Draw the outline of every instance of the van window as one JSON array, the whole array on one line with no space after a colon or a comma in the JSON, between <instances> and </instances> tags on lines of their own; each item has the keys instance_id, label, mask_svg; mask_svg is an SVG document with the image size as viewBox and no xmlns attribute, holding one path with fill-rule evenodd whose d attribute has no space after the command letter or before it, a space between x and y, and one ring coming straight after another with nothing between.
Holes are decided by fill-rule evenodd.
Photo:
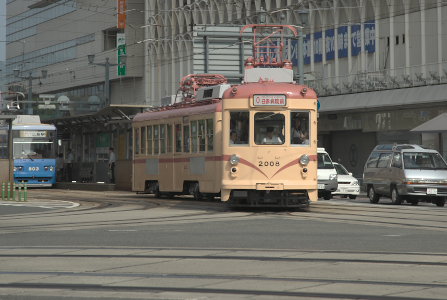
<instances>
[{"instance_id":1,"label":"van window","mask_svg":"<svg viewBox=\"0 0 447 300\"><path fill-rule=\"evenodd\" d=\"M405 169L447 169L447 166L445 162L442 158L439 153L417 152L407 152L403 154L404 165Z\"/></svg>"},{"instance_id":2,"label":"van window","mask_svg":"<svg viewBox=\"0 0 447 300\"><path fill-rule=\"evenodd\" d=\"M389 163L391 159L392 155L392 153L381 153L377 164L377 168L385 168L389 166Z\"/></svg>"},{"instance_id":3,"label":"van window","mask_svg":"<svg viewBox=\"0 0 447 300\"><path fill-rule=\"evenodd\" d=\"M318 158L318 169L334 169L334 166L328 154L324 153L319 153L317 154Z\"/></svg>"},{"instance_id":4,"label":"van window","mask_svg":"<svg viewBox=\"0 0 447 300\"><path fill-rule=\"evenodd\" d=\"M366 164L366 167L369 168L375 168L377 167L377 163L379 155L379 153L377 152L372 152Z\"/></svg>"},{"instance_id":5,"label":"van window","mask_svg":"<svg viewBox=\"0 0 447 300\"><path fill-rule=\"evenodd\" d=\"M393 155L393 159L392 166L396 168L402 168L402 156L400 152L395 152Z\"/></svg>"}]
</instances>

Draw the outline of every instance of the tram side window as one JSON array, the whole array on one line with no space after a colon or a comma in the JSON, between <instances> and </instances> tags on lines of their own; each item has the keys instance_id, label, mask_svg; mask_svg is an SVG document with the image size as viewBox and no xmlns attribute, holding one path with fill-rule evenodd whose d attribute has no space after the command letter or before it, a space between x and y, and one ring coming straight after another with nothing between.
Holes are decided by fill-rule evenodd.
<instances>
[{"instance_id":1,"label":"tram side window","mask_svg":"<svg viewBox=\"0 0 447 300\"><path fill-rule=\"evenodd\" d=\"M290 136L292 145L309 145L310 137L310 116L309 112L295 112L290 113L291 127Z\"/></svg>"},{"instance_id":2,"label":"tram side window","mask_svg":"<svg viewBox=\"0 0 447 300\"><path fill-rule=\"evenodd\" d=\"M211 152L213 151L214 133L214 124L213 119L207 119L206 122L207 126L206 124L207 143L207 149L210 153Z\"/></svg>"},{"instance_id":3,"label":"tram side window","mask_svg":"<svg viewBox=\"0 0 447 300\"><path fill-rule=\"evenodd\" d=\"M159 136L160 138L159 129L159 125L154 125L154 130L153 134L154 138L153 143L154 141L154 155L160 154L159 153Z\"/></svg>"},{"instance_id":4,"label":"tram side window","mask_svg":"<svg viewBox=\"0 0 447 300\"><path fill-rule=\"evenodd\" d=\"M196 121L191 121L191 150L194 154L194 152L198 152L198 131L198 122Z\"/></svg>"},{"instance_id":5,"label":"tram side window","mask_svg":"<svg viewBox=\"0 0 447 300\"><path fill-rule=\"evenodd\" d=\"M176 124L175 127L175 149L176 147L175 152L180 153L178 152L182 152L182 125L180 124Z\"/></svg>"},{"instance_id":6,"label":"tram side window","mask_svg":"<svg viewBox=\"0 0 447 300\"><path fill-rule=\"evenodd\" d=\"M146 154L146 127L141 127L141 136L140 134L141 140L141 154Z\"/></svg>"},{"instance_id":7,"label":"tram side window","mask_svg":"<svg viewBox=\"0 0 447 300\"><path fill-rule=\"evenodd\" d=\"M166 126L167 125L164 124L160 125L160 153L166 153Z\"/></svg>"},{"instance_id":8,"label":"tram side window","mask_svg":"<svg viewBox=\"0 0 447 300\"><path fill-rule=\"evenodd\" d=\"M167 126L167 153L172 153L173 149L172 140L172 126L173 125L169 124Z\"/></svg>"},{"instance_id":9,"label":"tram side window","mask_svg":"<svg viewBox=\"0 0 447 300\"><path fill-rule=\"evenodd\" d=\"M140 147L140 130L139 128L135 128L134 134L135 138L135 154L139 154L140 152L139 153Z\"/></svg>"},{"instance_id":10,"label":"tram side window","mask_svg":"<svg viewBox=\"0 0 447 300\"><path fill-rule=\"evenodd\" d=\"M198 134L199 150L200 152L204 152L206 149L206 145L205 126L205 120L199 120L198 123Z\"/></svg>"},{"instance_id":11,"label":"tram side window","mask_svg":"<svg viewBox=\"0 0 447 300\"><path fill-rule=\"evenodd\" d=\"M230 145L236 144L240 144L244 145L248 144L249 128L249 114L247 110L242 112L230 112L230 139L229 141Z\"/></svg>"},{"instance_id":12,"label":"tram side window","mask_svg":"<svg viewBox=\"0 0 447 300\"><path fill-rule=\"evenodd\" d=\"M254 125L255 143L259 145L277 145L284 144L285 138L284 126L285 124L285 117L283 114L276 112L257 112L254 117Z\"/></svg>"},{"instance_id":13,"label":"tram side window","mask_svg":"<svg viewBox=\"0 0 447 300\"><path fill-rule=\"evenodd\" d=\"M190 151L190 140L189 125L184 125L183 128L183 150L185 153L189 153Z\"/></svg>"},{"instance_id":14,"label":"tram side window","mask_svg":"<svg viewBox=\"0 0 447 300\"><path fill-rule=\"evenodd\" d=\"M153 153L153 143L152 130L152 126L147 126L147 154L152 155Z\"/></svg>"}]
</instances>

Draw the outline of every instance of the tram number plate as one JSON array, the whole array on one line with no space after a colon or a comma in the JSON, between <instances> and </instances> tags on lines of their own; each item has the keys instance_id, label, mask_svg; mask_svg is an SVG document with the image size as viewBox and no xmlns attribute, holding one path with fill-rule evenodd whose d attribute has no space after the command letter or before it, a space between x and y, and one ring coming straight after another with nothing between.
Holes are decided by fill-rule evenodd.
<instances>
[{"instance_id":1,"label":"tram number plate","mask_svg":"<svg viewBox=\"0 0 447 300\"><path fill-rule=\"evenodd\" d=\"M318 189L324 189L325 187L325 185L323 184L318 184Z\"/></svg>"},{"instance_id":2,"label":"tram number plate","mask_svg":"<svg viewBox=\"0 0 447 300\"><path fill-rule=\"evenodd\" d=\"M437 188L427 188L427 195L436 195L437 193Z\"/></svg>"},{"instance_id":3,"label":"tram number plate","mask_svg":"<svg viewBox=\"0 0 447 300\"><path fill-rule=\"evenodd\" d=\"M256 189L259 190L282 190L284 189L284 185L282 184L275 184L261 183L257 183L256 185Z\"/></svg>"}]
</instances>

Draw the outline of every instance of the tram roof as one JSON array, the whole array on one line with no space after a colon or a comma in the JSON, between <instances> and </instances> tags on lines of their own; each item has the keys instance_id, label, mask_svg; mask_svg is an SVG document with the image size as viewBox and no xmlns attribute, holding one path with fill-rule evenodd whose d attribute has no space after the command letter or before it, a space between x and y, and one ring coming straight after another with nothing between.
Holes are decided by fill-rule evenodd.
<instances>
[{"instance_id":1,"label":"tram roof","mask_svg":"<svg viewBox=\"0 0 447 300\"><path fill-rule=\"evenodd\" d=\"M220 102L195 106L189 106L176 108L157 111L150 111L139 113L135 116L133 120L137 122L141 121L152 120L164 119L171 118L180 117L192 115L203 114L218 112L222 111L222 105L223 104Z\"/></svg>"},{"instance_id":2,"label":"tram roof","mask_svg":"<svg viewBox=\"0 0 447 300\"><path fill-rule=\"evenodd\" d=\"M226 90L224 94L224 98L247 98L255 94L284 94L288 97L293 98L312 99L316 99L317 95L315 91L311 88L307 86L293 83L276 82L266 81L260 82L252 82L239 85L236 85L237 91L236 95L232 95L232 89ZM305 87L307 89L306 93L302 94L302 92Z\"/></svg>"}]
</instances>

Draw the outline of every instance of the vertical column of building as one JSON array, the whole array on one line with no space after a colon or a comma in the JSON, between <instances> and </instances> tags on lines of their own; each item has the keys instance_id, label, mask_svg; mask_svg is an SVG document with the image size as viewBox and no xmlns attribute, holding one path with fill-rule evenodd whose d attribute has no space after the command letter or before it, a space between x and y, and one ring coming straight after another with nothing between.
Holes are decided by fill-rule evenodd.
<instances>
[{"instance_id":1,"label":"vertical column of building","mask_svg":"<svg viewBox=\"0 0 447 300\"><path fill-rule=\"evenodd\" d=\"M405 17L404 15L405 29L405 73L406 75L410 75L411 60L410 59L410 4L407 0L407 2L404 1Z\"/></svg>"},{"instance_id":2,"label":"vertical column of building","mask_svg":"<svg viewBox=\"0 0 447 300\"><path fill-rule=\"evenodd\" d=\"M443 43L442 24L442 0L438 0L437 3L437 29L438 39L437 37L438 45L438 76L441 78L443 70L442 62L443 60Z\"/></svg>"},{"instance_id":3,"label":"vertical column of building","mask_svg":"<svg viewBox=\"0 0 447 300\"><path fill-rule=\"evenodd\" d=\"M375 1L371 4L373 4L374 11L375 29L375 51L374 55L375 59L375 71L379 71L380 69L380 20L381 2L379 1Z\"/></svg>"},{"instance_id":4,"label":"vertical column of building","mask_svg":"<svg viewBox=\"0 0 447 300\"><path fill-rule=\"evenodd\" d=\"M333 82L337 85L340 84L339 71L339 57L338 53L339 45L338 37L339 17L339 13L338 2L337 0L333 0L333 6L334 26L333 24L334 32L334 57L335 77L335 82Z\"/></svg>"},{"instance_id":5,"label":"vertical column of building","mask_svg":"<svg viewBox=\"0 0 447 300\"><path fill-rule=\"evenodd\" d=\"M395 76L396 72L395 71L395 63L394 42L393 44L394 36L394 10L395 6L394 4L394 0L390 0L389 11L389 44L388 42L390 56L389 57L390 65L389 63L390 74L391 76Z\"/></svg>"},{"instance_id":6,"label":"vertical column of building","mask_svg":"<svg viewBox=\"0 0 447 300\"><path fill-rule=\"evenodd\" d=\"M427 76L426 63L426 18L425 4L425 0L421 0L419 1L420 5L421 23L421 67L420 72L423 74L424 78Z\"/></svg>"}]
</instances>

